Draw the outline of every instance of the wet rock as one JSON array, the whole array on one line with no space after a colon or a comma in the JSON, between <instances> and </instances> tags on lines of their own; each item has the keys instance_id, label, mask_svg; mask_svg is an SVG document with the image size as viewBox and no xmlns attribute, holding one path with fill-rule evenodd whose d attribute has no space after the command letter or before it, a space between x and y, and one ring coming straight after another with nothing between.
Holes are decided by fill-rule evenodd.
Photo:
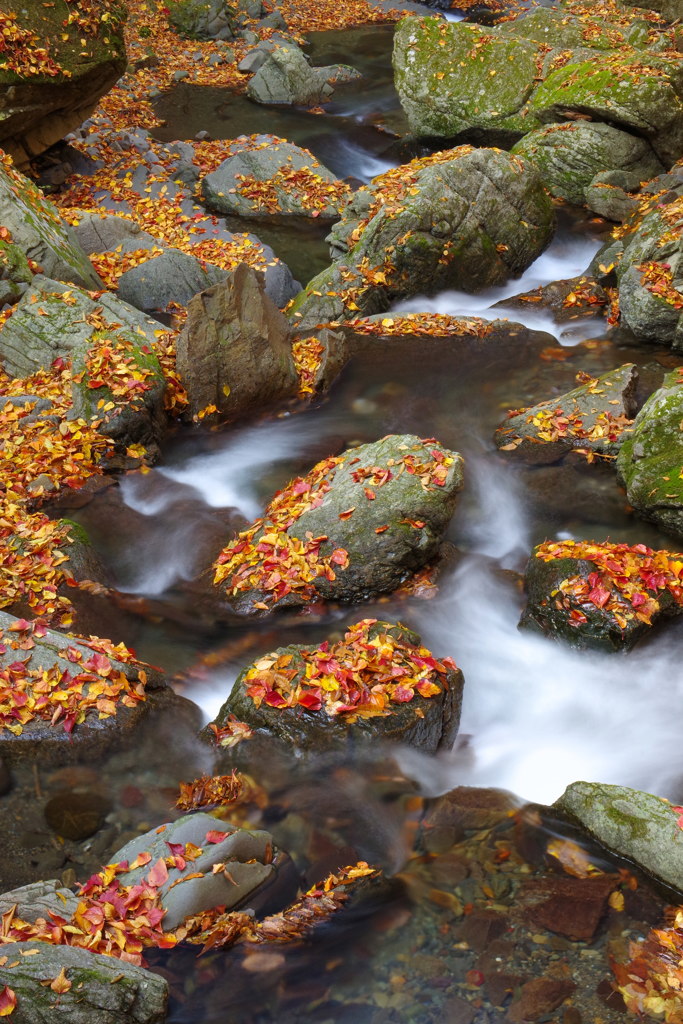
<instances>
[{"instance_id":1,"label":"wet rock","mask_svg":"<svg viewBox=\"0 0 683 1024\"><path fill-rule=\"evenodd\" d=\"M140 854L149 853L152 859L143 865L117 875L123 886L140 884L153 866L175 852L169 844L179 844L183 849L189 842L203 850L196 859L187 861L182 867L170 866L166 879L159 886L160 903L165 910L164 927L168 930L178 927L185 918L223 904L228 911L245 905L257 890L275 875L273 842L269 832L237 829L222 820L203 813L196 813L151 830L128 843L114 855L112 863L128 862L132 865ZM218 864L225 866L213 874L212 868ZM196 874L201 877L186 877Z\"/></svg>"},{"instance_id":2,"label":"wet rock","mask_svg":"<svg viewBox=\"0 0 683 1024\"><path fill-rule=\"evenodd\" d=\"M272 51L250 81L247 90L248 97L257 103L311 105L323 102L333 94L335 85L359 78L361 74L355 69L346 65L334 65L318 68L311 68L302 50L294 45L282 45Z\"/></svg>"},{"instance_id":3,"label":"wet rock","mask_svg":"<svg viewBox=\"0 0 683 1024\"><path fill-rule=\"evenodd\" d=\"M301 378L301 391L304 395L309 394L318 395L326 393L341 372L351 356L351 347L344 332L324 328L316 332L315 336L306 337L294 336L292 349ZM308 349L313 353L311 366L306 355Z\"/></svg>"},{"instance_id":4,"label":"wet rock","mask_svg":"<svg viewBox=\"0 0 683 1024\"><path fill-rule=\"evenodd\" d=\"M638 378L638 371L634 364L628 363L598 378L594 378L565 394L512 415L499 426L494 436L497 447L508 455L517 457L531 464L547 464L557 461L568 451L576 448L615 457L629 432L638 407L636 397Z\"/></svg>"},{"instance_id":5,"label":"wet rock","mask_svg":"<svg viewBox=\"0 0 683 1024\"><path fill-rule=\"evenodd\" d=\"M626 858L651 876L679 891L683 891L683 833L678 822L681 811L662 798L627 787L580 781L571 784L553 806L613 853Z\"/></svg>"},{"instance_id":6,"label":"wet rock","mask_svg":"<svg viewBox=\"0 0 683 1024\"><path fill-rule=\"evenodd\" d=\"M629 546L625 544L563 541L543 543L535 548L526 569L525 582L528 600L519 625L535 628L580 648L592 648L610 651L629 649L660 620L682 613L678 571L683 556L666 551L653 551L643 545Z\"/></svg>"},{"instance_id":7,"label":"wet rock","mask_svg":"<svg viewBox=\"0 0 683 1024\"><path fill-rule=\"evenodd\" d=\"M85 121L95 108L100 97L110 89L125 69L126 57L123 36L124 11L110 11L100 2L94 8L93 32L88 34L88 45L84 49L82 28L77 21L64 21L64 9L45 7L41 0L24 0L13 12L13 28L22 33L28 29L35 41L30 44L33 52L45 48L54 62L56 74L35 72L24 75L8 62L0 71L0 147L12 156L17 167L23 167ZM3 211L0 222L7 225ZM106 20L97 16L106 12Z\"/></svg>"},{"instance_id":8,"label":"wet rock","mask_svg":"<svg viewBox=\"0 0 683 1024\"><path fill-rule=\"evenodd\" d=\"M63 791L50 798L44 809L45 819L55 833L64 838L77 841L85 839L95 834L102 826L111 806L108 800L95 792L83 792Z\"/></svg>"},{"instance_id":9,"label":"wet rock","mask_svg":"<svg viewBox=\"0 0 683 1024\"><path fill-rule=\"evenodd\" d=\"M465 917L463 924L458 929L459 938L468 943L471 948L479 952L485 950L490 944L504 935L509 927L509 920L507 914L491 909L482 909L474 911Z\"/></svg>"},{"instance_id":10,"label":"wet rock","mask_svg":"<svg viewBox=\"0 0 683 1024\"><path fill-rule=\"evenodd\" d=\"M531 879L525 883L519 897L521 902L528 906L523 915L537 929L546 929L576 941L591 942L607 909L608 900L618 881L618 876L601 874L585 878L549 875L538 879Z\"/></svg>"},{"instance_id":11,"label":"wet rock","mask_svg":"<svg viewBox=\"0 0 683 1024\"><path fill-rule=\"evenodd\" d=\"M195 295L226 279L229 272L209 264L205 268L195 256L169 247L161 254L133 267L120 276L116 292L121 300L138 309L145 311L166 310L172 301L185 307Z\"/></svg>"},{"instance_id":12,"label":"wet rock","mask_svg":"<svg viewBox=\"0 0 683 1024\"><path fill-rule=\"evenodd\" d=\"M103 285L82 248L71 227L61 220L55 209L32 182L14 169L7 158L0 166L0 221L10 234L3 240L5 280L19 285L28 283L28 264L11 249L5 249L5 243L14 243L26 259L34 263L30 273L36 273L36 265L40 267L40 272L61 281L72 282L93 290L101 289Z\"/></svg>"},{"instance_id":13,"label":"wet rock","mask_svg":"<svg viewBox=\"0 0 683 1024\"><path fill-rule=\"evenodd\" d=\"M479 830L492 828L509 817L518 804L511 794L501 790L472 787L457 787L438 799L426 813L422 824L421 843L431 852L449 848L463 837L466 830Z\"/></svg>"},{"instance_id":14,"label":"wet rock","mask_svg":"<svg viewBox=\"0 0 683 1024\"><path fill-rule=\"evenodd\" d=\"M18 918L31 923L42 917L47 919L49 914L53 913L68 919L78 908L79 899L70 889L63 887L57 879L35 882L16 889L0 894L0 916L16 907L15 913Z\"/></svg>"},{"instance_id":15,"label":"wet rock","mask_svg":"<svg viewBox=\"0 0 683 1024\"><path fill-rule=\"evenodd\" d=\"M72 1024L162 1024L166 1017L168 983L161 976L117 958L96 954L82 948L35 941L11 943L11 957L3 957L7 962L0 969L0 985L10 987L17 997L17 1005L11 1016L16 1024L41 1024L57 1014ZM54 992L45 982L57 978L62 971L71 986L65 991Z\"/></svg>"},{"instance_id":16,"label":"wet rock","mask_svg":"<svg viewBox=\"0 0 683 1024\"><path fill-rule=\"evenodd\" d=\"M158 332L167 330L157 322L147 319L142 313L105 292L95 300L85 291L36 275L32 285L0 331L0 352L6 372L15 377L27 376L40 368L49 368L54 360L60 357L71 360L74 375L72 385L73 415L77 417L102 419L100 432L120 442L157 443L167 423L163 400L166 382L153 348ZM137 395L123 399L113 395L106 385L91 387L94 381L87 365L88 356L96 354L99 339L104 324L108 343L111 338L124 347L125 353L134 363L144 385ZM113 408L105 413L97 405L101 400L113 402ZM97 311L100 327L88 321Z\"/></svg>"},{"instance_id":17,"label":"wet rock","mask_svg":"<svg viewBox=\"0 0 683 1024\"><path fill-rule=\"evenodd\" d=\"M245 264L240 264L224 281L194 298L188 306L188 317L177 343L177 368L188 393L191 413L195 414L213 404L221 415L234 419L295 396L298 389L298 378L292 357L288 322L265 293L262 276Z\"/></svg>"},{"instance_id":18,"label":"wet rock","mask_svg":"<svg viewBox=\"0 0 683 1024\"><path fill-rule=\"evenodd\" d=\"M474 291L506 281L511 276L522 272L543 250L553 235L554 217L551 203L533 169L515 157L497 150L464 146L412 162L378 177L353 196L330 236L337 261L316 277L295 300L290 315L304 326L383 312L392 301L447 288Z\"/></svg>"},{"instance_id":19,"label":"wet rock","mask_svg":"<svg viewBox=\"0 0 683 1024\"><path fill-rule=\"evenodd\" d=\"M629 437L622 447L617 460L617 471L626 488L628 501L642 517L654 522L661 528L679 537L683 535L683 481L679 475L683 457L683 438L680 427L683 416L683 382L677 369L665 376L662 387L655 391L646 402L635 420Z\"/></svg>"},{"instance_id":20,"label":"wet rock","mask_svg":"<svg viewBox=\"0 0 683 1024\"><path fill-rule=\"evenodd\" d=\"M235 719L248 725L258 735L278 740L286 749L308 754L379 742L410 744L428 753L450 749L456 737L459 722L463 682L462 673L449 661L437 664L416 635L401 625L367 620L348 630L342 642L321 647L298 645L280 648L247 667L237 679L230 694L211 727L207 727L204 738L213 742ZM422 683L415 682L419 664L423 666ZM353 697L360 684L361 696Z\"/></svg>"},{"instance_id":21,"label":"wet rock","mask_svg":"<svg viewBox=\"0 0 683 1024\"><path fill-rule=\"evenodd\" d=\"M75 761L98 761L107 750L130 743L134 737L141 737L146 727L160 729L166 719L173 716L179 736L183 729L193 728L199 716L197 708L189 701L175 694L158 672L134 660L123 662L97 651L97 638L91 638L96 647L53 630L35 632L31 626L22 626L20 620L5 612L0 612L0 626L4 651L0 656L0 668L14 664L20 655L28 673L35 672L40 679L43 672L62 673L66 680L83 675L83 695L87 696L92 685L104 697L109 690L115 711L102 718L95 705L80 723L70 719L70 731L64 728L66 717L52 725L49 718L31 717L20 723L21 711L15 719L15 727L21 723L21 732L17 734L5 728L0 731L0 755L9 766L18 763L63 764ZM135 699L136 687L145 695L143 700ZM32 639L34 646L18 647ZM119 696L114 695L112 687L120 687Z\"/></svg>"},{"instance_id":22,"label":"wet rock","mask_svg":"<svg viewBox=\"0 0 683 1024\"><path fill-rule=\"evenodd\" d=\"M604 215L606 201L600 201L603 190L596 186L608 184L612 179L605 179L605 172L617 171L626 176L623 180L636 191L640 188L640 182L646 181L663 171L661 162L645 140L607 124L588 122L567 122L560 124L553 124L529 133L511 150L537 167L544 184L554 196L575 204L591 206L592 200L601 208L594 211ZM623 212L631 213L628 203ZM623 220L622 215L611 219Z\"/></svg>"},{"instance_id":23,"label":"wet rock","mask_svg":"<svg viewBox=\"0 0 683 1024\"><path fill-rule=\"evenodd\" d=\"M513 1024L522 1024L527 1021L534 1021L542 1019L549 1013L556 1009L568 998L574 993L577 987L575 983L569 979L561 979L549 977L543 977L530 980L523 985L519 994L513 1001L505 1018Z\"/></svg>"},{"instance_id":24,"label":"wet rock","mask_svg":"<svg viewBox=\"0 0 683 1024\"><path fill-rule=\"evenodd\" d=\"M391 435L375 443L360 446L319 463L306 477L294 481L280 492L258 520L227 547L218 559L214 582L222 587L229 603L242 614L253 614L270 607L303 604L315 599L355 601L395 589L402 580L436 556L462 486L462 457L434 442L423 442L413 435Z\"/></svg>"},{"instance_id":25,"label":"wet rock","mask_svg":"<svg viewBox=\"0 0 683 1024\"><path fill-rule=\"evenodd\" d=\"M550 310L556 323L566 323L577 319L596 316L608 302L607 295L596 279L588 274L577 277L555 281L520 294L506 298L494 304L492 308L518 309L527 312L536 309Z\"/></svg>"},{"instance_id":26,"label":"wet rock","mask_svg":"<svg viewBox=\"0 0 683 1024\"><path fill-rule=\"evenodd\" d=\"M201 186L204 199L208 207L224 214L249 217L277 214L332 219L336 218L349 190L307 150L273 136L258 135L222 163L216 170L203 178ZM258 191L252 196L253 181L267 183L268 187Z\"/></svg>"}]
</instances>

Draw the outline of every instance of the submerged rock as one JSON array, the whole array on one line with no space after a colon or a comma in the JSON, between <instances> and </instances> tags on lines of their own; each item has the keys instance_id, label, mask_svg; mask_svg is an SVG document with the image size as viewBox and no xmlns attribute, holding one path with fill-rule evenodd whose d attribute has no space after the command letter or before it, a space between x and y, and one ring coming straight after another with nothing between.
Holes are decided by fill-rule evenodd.
<instances>
[{"instance_id":1,"label":"submerged rock","mask_svg":"<svg viewBox=\"0 0 683 1024\"><path fill-rule=\"evenodd\" d=\"M513 411L497 429L494 439L498 449L532 464L547 464L557 461L568 451L575 449L615 456L629 432L637 409L638 370L634 364L629 363L598 378L591 378L573 390L557 398L520 411Z\"/></svg>"},{"instance_id":2,"label":"submerged rock","mask_svg":"<svg viewBox=\"0 0 683 1024\"><path fill-rule=\"evenodd\" d=\"M16 996L16 1007L12 1013L12 1021L18 1024L39 1024L58 1016L72 1024L161 1024L166 1018L168 983L162 976L120 959L91 952L87 949L38 941L12 943L1 948L12 954L3 956L4 966L0 966L0 986L7 986ZM67 983L57 982L57 989L49 985L62 976Z\"/></svg>"},{"instance_id":3,"label":"submerged rock","mask_svg":"<svg viewBox=\"0 0 683 1024\"><path fill-rule=\"evenodd\" d=\"M296 396L299 382L291 351L290 328L287 320L265 293L262 276L245 264L240 264L224 281L193 298L189 304L187 321L177 341L176 360L178 371L189 396L189 412L194 415L211 407L221 415L234 419Z\"/></svg>"},{"instance_id":4,"label":"submerged rock","mask_svg":"<svg viewBox=\"0 0 683 1024\"><path fill-rule=\"evenodd\" d=\"M256 72L247 87L247 96L254 101L263 104L283 104L312 105L325 101L333 94L335 85L359 78L361 73L348 65L334 65L312 69L302 50L294 45L283 45L275 48Z\"/></svg>"},{"instance_id":5,"label":"submerged rock","mask_svg":"<svg viewBox=\"0 0 683 1024\"><path fill-rule=\"evenodd\" d=\"M304 604L317 599L355 601L395 589L409 574L420 568L437 553L463 483L461 456L431 440L423 441L413 435L390 435L375 443L363 445L318 463L305 477L295 479L272 500L261 517L226 547L215 564L214 582L238 613L252 614L278 606Z\"/></svg>"},{"instance_id":6,"label":"submerged rock","mask_svg":"<svg viewBox=\"0 0 683 1024\"><path fill-rule=\"evenodd\" d=\"M502 283L527 268L550 242L554 229L553 207L534 169L518 158L498 150L462 146L400 166L380 176L354 194L330 236L336 263L313 279L293 303L290 314L304 326L382 312L393 301L449 288L472 291Z\"/></svg>"},{"instance_id":7,"label":"submerged rock","mask_svg":"<svg viewBox=\"0 0 683 1024\"><path fill-rule=\"evenodd\" d=\"M203 178L201 185L203 196L208 207L221 213L248 217L276 215L287 215L336 219L349 193L349 187L341 182L308 151L274 136L258 135L249 140L214 171Z\"/></svg>"},{"instance_id":8,"label":"submerged rock","mask_svg":"<svg viewBox=\"0 0 683 1024\"><path fill-rule=\"evenodd\" d=\"M680 429L683 418L683 377L680 370L674 370L665 377L662 387L652 394L635 419L628 438L622 447L617 460L618 475L626 487L628 501L641 516L656 523L659 527L677 536L683 536L683 481L681 474L683 463L683 436Z\"/></svg>"},{"instance_id":9,"label":"submerged rock","mask_svg":"<svg viewBox=\"0 0 683 1024\"><path fill-rule=\"evenodd\" d=\"M9 158L0 161L0 222L4 229L2 244L14 243L31 264L31 273L43 273L56 280L74 283L93 290L101 289L103 285L71 227L60 218L55 208L29 179L15 170ZM5 257L4 279L26 284L28 264L23 261Z\"/></svg>"},{"instance_id":10,"label":"submerged rock","mask_svg":"<svg viewBox=\"0 0 683 1024\"><path fill-rule=\"evenodd\" d=\"M680 614L683 609L683 556L666 551L655 551L641 544L633 546L606 542L560 541L545 542L534 549L526 570L525 581L528 599L520 625L536 628L554 637L566 640L573 646L612 650L628 649L660 619Z\"/></svg>"},{"instance_id":11,"label":"submerged rock","mask_svg":"<svg viewBox=\"0 0 683 1024\"><path fill-rule=\"evenodd\" d=\"M350 627L341 641L314 646L294 645L277 649L246 668L236 680L231 693L205 734L219 744L227 737L230 743L240 729L250 743L249 732L277 739L291 751L317 753L367 742L407 743L427 753L451 749L459 724L463 682L462 674L449 657L438 662L421 644L419 636L402 626L369 619Z\"/></svg>"},{"instance_id":12,"label":"submerged rock","mask_svg":"<svg viewBox=\"0 0 683 1024\"><path fill-rule=\"evenodd\" d=\"M627 787L580 781L570 785L553 806L576 823L611 852L627 859L658 880L675 889L683 892L683 831L680 823L681 809L673 806L663 798Z\"/></svg>"}]
</instances>

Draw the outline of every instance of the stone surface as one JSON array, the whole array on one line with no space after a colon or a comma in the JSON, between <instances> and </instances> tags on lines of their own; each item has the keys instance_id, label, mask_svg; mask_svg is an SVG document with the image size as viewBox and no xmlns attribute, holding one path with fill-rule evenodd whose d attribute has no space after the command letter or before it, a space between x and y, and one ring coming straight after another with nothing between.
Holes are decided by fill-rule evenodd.
<instances>
[{"instance_id":1,"label":"stone surface","mask_svg":"<svg viewBox=\"0 0 683 1024\"><path fill-rule=\"evenodd\" d=\"M229 5L223 0L168 0L169 22L179 35L185 38L202 40L215 39L225 40L233 38L238 28L237 13L233 5Z\"/></svg>"},{"instance_id":2,"label":"stone surface","mask_svg":"<svg viewBox=\"0 0 683 1024\"><path fill-rule=\"evenodd\" d=\"M79 213L79 222L72 227L81 246L87 254L101 253L113 250L120 246L135 248L145 248L152 236L142 230L134 220L114 214L104 215L84 211Z\"/></svg>"},{"instance_id":3,"label":"stone surface","mask_svg":"<svg viewBox=\"0 0 683 1024\"><path fill-rule=\"evenodd\" d=\"M273 104L315 105L329 98L334 90L334 85L361 77L356 70L346 65L334 65L318 68L312 68L301 50L296 45L282 45L273 50L248 83L247 96L257 103Z\"/></svg>"},{"instance_id":4,"label":"stone surface","mask_svg":"<svg viewBox=\"0 0 683 1024\"><path fill-rule=\"evenodd\" d=\"M464 146L402 166L381 176L355 194L330 236L337 261L311 281L295 300L289 315L304 327L382 312L395 300L449 288L472 291L502 283L524 270L543 251L554 233L553 207L533 168L516 157L495 149L477 149Z\"/></svg>"},{"instance_id":5,"label":"stone surface","mask_svg":"<svg viewBox=\"0 0 683 1024\"><path fill-rule=\"evenodd\" d=\"M34 922L41 917L46 918L51 912L68 919L78 909L79 899L71 890L62 886L59 880L52 879L28 884L19 888L0 894L0 915L4 914L16 906L16 916L27 922Z\"/></svg>"},{"instance_id":6,"label":"stone surface","mask_svg":"<svg viewBox=\"0 0 683 1024\"><path fill-rule=\"evenodd\" d=\"M40 266L40 272L58 280L72 282L94 290L102 289L103 285L74 234L73 229L61 220L55 209L32 182L13 168L9 160L0 162L0 222L10 234L10 239L27 258ZM26 264L20 261L12 272L11 263L6 263L10 280L27 282Z\"/></svg>"},{"instance_id":7,"label":"stone surface","mask_svg":"<svg viewBox=\"0 0 683 1024\"><path fill-rule=\"evenodd\" d=\"M637 397L638 371L634 364L629 363L600 377L585 383L565 394L517 413L501 423L494 436L497 447L509 457L513 456L535 465L552 463L563 457L566 452L577 448L615 457L623 442L629 435L629 425L637 413Z\"/></svg>"},{"instance_id":8,"label":"stone surface","mask_svg":"<svg viewBox=\"0 0 683 1024\"><path fill-rule=\"evenodd\" d=\"M140 310L166 310L171 302L185 307L195 295L226 279L228 272L212 265L202 266L195 256L170 247L161 254L133 267L120 276L118 283L117 294L121 300Z\"/></svg>"},{"instance_id":9,"label":"stone surface","mask_svg":"<svg viewBox=\"0 0 683 1024\"><path fill-rule=\"evenodd\" d=\"M93 953L85 949L36 941L13 943L2 948L11 955L0 969L0 986L9 986L16 993L17 1005L12 1015L13 1024L45 1024L59 1017L72 1024L162 1024L166 1017L168 985L165 979L145 969L116 958ZM71 986L67 991L58 993L45 984L46 979L54 980L63 969Z\"/></svg>"},{"instance_id":10,"label":"stone surface","mask_svg":"<svg viewBox=\"0 0 683 1024\"><path fill-rule=\"evenodd\" d=\"M189 303L187 321L177 341L177 367L190 400L190 411L193 415L210 405L215 405L221 415L234 419L295 396L298 389L298 377L292 360L288 321L265 294L261 275L244 264L240 264L223 282L198 295Z\"/></svg>"},{"instance_id":11,"label":"stone surface","mask_svg":"<svg viewBox=\"0 0 683 1024\"><path fill-rule=\"evenodd\" d=\"M169 856L169 844L183 844L192 843L204 851L194 860L189 860L185 868L169 867L167 880L159 887L160 904L165 909L164 928L170 930L181 924L184 918L223 904L228 910L243 906L256 890L274 875L272 838L268 832L237 829L221 820L204 813L195 813L154 829L131 841L113 855L112 863L127 861L132 864L140 853L147 852L152 856L148 864L117 875L122 886L139 884L158 860ZM224 869L213 873L212 869L215 864L224 864ZM202 874L184 880L186 875Z\"/></svg>"},{"instance_id":12,"label":"stone surface","mask_svg":"<svg viewBox=\"0 0 683 1024\"><path fill-rule=\"evenodd\" d=\"M610 851L634 863L648 874L679 891L683 891L683 833L677 820L680 815L667 801L657 796L627 787L581 781L571 784L553 806L588 833Z\"/></svg>"},{"instance_id":13,"label":"stone surface","mask_svg":"<svg viewBox=\"0 0 683 1024\"><path fill-rule=\"evenodd\" d=\"M208 207L224 214L249 217L273 214L318 217L332 219L338 216L341 203L340 183L334 174L316 160L312 153L284 140L262 135L250 141L250 147L229 157L213 172L203 178L201 186L204 199ZM277 210L270 209L271 204L241 193L240 189L254 182L272 182L272 202L276 203ZM310 201L310 184L315 184L315 202ZM311 173L301 176L302 171Z\"/></svg>"}]
</instances>

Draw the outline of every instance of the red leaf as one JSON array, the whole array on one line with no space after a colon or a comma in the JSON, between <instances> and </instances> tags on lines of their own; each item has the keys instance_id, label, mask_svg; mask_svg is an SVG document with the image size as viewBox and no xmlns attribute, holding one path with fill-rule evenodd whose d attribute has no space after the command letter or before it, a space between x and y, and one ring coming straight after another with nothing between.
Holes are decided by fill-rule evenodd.
<instances>
[{"instance_id":1,"label":"red leaf","mask_svg":"<svg viewBox=\"0 0 683 1024\"><path fill-rule=\"evenodd\" d=\"M4 987L0 993L0 1016L8 1016L15 1010L17 1002L16 996L13 990L7 986Z\"/></svg>"},{"instance_id":2,"label":"red leaf","mask_svg":"<svg viewBox=\"0 0 683 1024\"><path fill-rule=\"evenodd\" d=\"M211 830L206 833L206 841L210 844L216 844L220 843L228 837L232 833L215 830Z\"/></svg>"},{"instance_id":3,"label":"red leaf","mask_svg":"<svg viewBox=\"0 0 683 1024\"><path fill-rule=\"evenodd\" d=\"M146 881L153 886L158 887L164 884L168 879L168 870L163 858L159 858L159 860L155 863L146 876Z\"/></svg>"}]
</instances>

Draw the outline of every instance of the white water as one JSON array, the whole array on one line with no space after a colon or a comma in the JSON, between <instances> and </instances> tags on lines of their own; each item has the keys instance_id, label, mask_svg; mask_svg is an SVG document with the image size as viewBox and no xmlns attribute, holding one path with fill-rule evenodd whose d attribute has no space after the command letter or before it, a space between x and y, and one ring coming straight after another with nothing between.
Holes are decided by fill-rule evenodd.
<instances>
[{"instance_id":1,"label":"white water","mask_svg":"<svg viewBox=\"0 0 683 1024\"><path fill-rule=\"evenodd\" d=\"M366 150L350 139L340 139L336 144L336 152L339 156L339 162L343 167L345 176L352 176L361 181L368 183L375 177L395 167L397 162L382 159ZM363 121L362 117L358 116L357 121Z\"/></svg>"},{"instance_id":2,"label":"white water","mask_svg":"<svg viewBox=\"0 0 683 1024\"><path fill-rule=\"evenodd\" d=\"M604 320L600 318L558 324L549 311L535 312L532 303L527 307L493 307L506 299L560 280L582 275L602 243L596 240L580 238L559 233L547 249L519 278L508 281L505 285L472 294L452 290L439 293L434 297L418 296L394 305L391 312L423 312L454 316L476 316L488 320L506 318L521 323L529 329L550 333L562 344L573 345L604 330Z\"/></svg>"}]
</instances>

